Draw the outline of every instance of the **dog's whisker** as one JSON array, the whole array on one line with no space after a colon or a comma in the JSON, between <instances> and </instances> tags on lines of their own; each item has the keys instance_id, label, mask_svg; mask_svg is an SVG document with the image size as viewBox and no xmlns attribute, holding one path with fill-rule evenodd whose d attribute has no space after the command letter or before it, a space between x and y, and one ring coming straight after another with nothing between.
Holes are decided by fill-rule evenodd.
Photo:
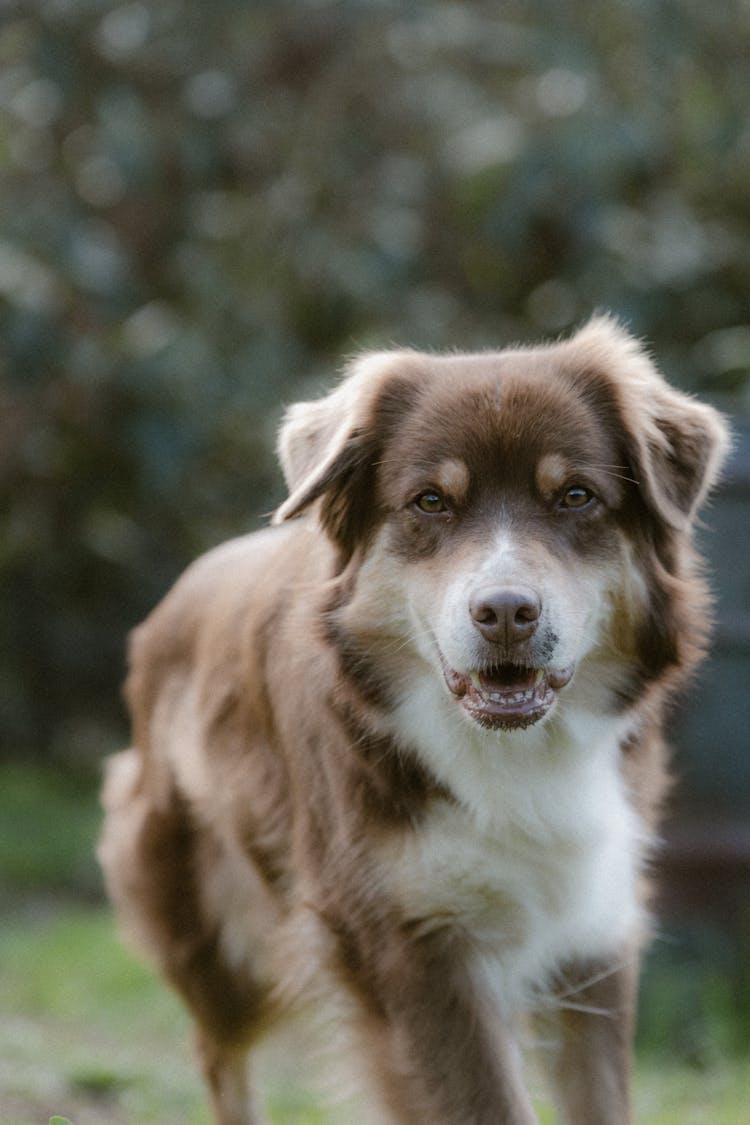
<instances>
[{"instance_id":1,"label":"dog's whisker","mask_svg":"<svg viewBox=\"0 0 750 1125\"><path fill-rule=\"evenodd\" d=\"M558 1000L564 1000L569 997L578 995L591 987L604 981L615 975L626 967L624 961L617 961L612 964L605 966L598 972L575 982L568 981L564 976L559 978L561 983L564 987L562 991L556 991L555 995Z\"/></svg>"},{"instance_id":2,"label":"dog's whisker","mask_svg":"<svg viewBox=\"0 0 750 1125\"><path fill-rule=\"evenodd\" d=\"M639 486L640 482L631 476L626 475L624 471L616 471L627 469L627 466L613 466L599 465L591 463L584 463L576 462L573 467L577 471L585 472L589 471L601 473Z\"/></svg>"},{"instance_id":3,"label":"dog's whisker","mask_svg":"<svg viewBox=\"0 0 750 1125\"><path fill-rule=\"evenodd\" d=\"M571 1001L564 1001L557 1005L558 1010L570 1011L612 1019L616 1018L616 1012L611 1009L578 1003Z\"/></svg>"}]
</instances>

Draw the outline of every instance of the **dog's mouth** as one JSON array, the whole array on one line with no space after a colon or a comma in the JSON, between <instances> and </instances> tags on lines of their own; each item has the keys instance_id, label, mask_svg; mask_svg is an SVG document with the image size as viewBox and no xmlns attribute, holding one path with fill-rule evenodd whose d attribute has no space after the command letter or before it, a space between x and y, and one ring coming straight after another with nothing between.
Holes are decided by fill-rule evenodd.
<instances>
[{"instance_id":1,"label":"dog's mouth","mask_svg":"<svg viewBox=\"0 0 750 1125\"><path fill-rule=\"evenodd\" d=\"M542 669L508 663L495 664L463 674L452 669L443 662L443 672L449 690L472 719L485 728L508 730L523 729L541 720L550 710L555 702L556 693L571 680L574 670L573 666L560 670Z\"/></svg>"}]
</instances>

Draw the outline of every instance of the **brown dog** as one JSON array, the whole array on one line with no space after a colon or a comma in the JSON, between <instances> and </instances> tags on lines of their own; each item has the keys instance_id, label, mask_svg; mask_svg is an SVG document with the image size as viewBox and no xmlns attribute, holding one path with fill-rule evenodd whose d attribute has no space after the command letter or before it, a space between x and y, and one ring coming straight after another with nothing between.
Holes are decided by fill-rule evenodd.
<instances>
[{"instance_id":1,"label":"brown dog","mask_svg":"<svg viewBox=\"0 0 750 1125\"><path fill-rule=\"evenodd\" d=\"M290 409L279 448L290 491L271 528L221 547L193 565L134 637L129 688L135 747L110 763L101 858L124 928L183 995L198 1025L202 1062L221 1125L256 1122L245 1074L247 1050L289 1011L337 993L349 1039L383 1120L414 1125L531 1125L536 1119L521 1073L513 1029L522 1010L558 1012L555 1075L563 1119L573 1125L624 1125L631 1120L628 1084L638 951L647 928L643 873L665 784L662 718L666 702L696 663L704 641L707 597L691 544L692 517L718 472L728 437L716 412L667 387L637 343L608 318L596 318L566 343L475 355L430 356L408 351L364 356L329 397Z\"/></svg>"}]
</instances>

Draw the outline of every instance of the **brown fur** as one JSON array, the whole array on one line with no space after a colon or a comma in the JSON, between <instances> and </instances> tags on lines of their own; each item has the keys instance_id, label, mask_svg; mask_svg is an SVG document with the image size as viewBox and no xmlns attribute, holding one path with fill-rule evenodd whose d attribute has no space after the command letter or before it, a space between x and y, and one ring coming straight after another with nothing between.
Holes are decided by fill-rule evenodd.
<instances>
[{"instance_id":1,"label":"brown fur","mask_svg":"<svg viewBox=\"0 0 750 1125\"><path fill-rule=\"evenodd\" d=\"M350 1043L385 1121L417 1125L529 1125L536 1120L518 1063L514 1026L521 1007L560 1003L556 1074L562 1112L570 1125L626 1125L631 1119L628 1078L645 856L641 839L656 822L666 783L661 732L665 706L700 657L706 634L706 595L689 538L694 515L718 471L727 436L716 413L667 387L636 343L610 321L598 318L565 343L486 355L431 357L407 351L363 358L330 397L291 409L279 449L290 490L272 528L217 549L191 567L132 639L129 693L135 748L112 759L104 794L107 817L99 854L124 928L184 997L198 1025L200 1054L220 1125L257 1122L246 1083L245 1054L264 1033L302 1003L336 990L346 998ZM602 905L576 930L578 870L601 892ZM621 912L598 879L622 863L629 878ZM565 812L578 772L584 781L581 822ZM613 794L612 829L602 829L601 794ZM495 686L470 687L472 669Z\"/></svg>"}]
</instances>

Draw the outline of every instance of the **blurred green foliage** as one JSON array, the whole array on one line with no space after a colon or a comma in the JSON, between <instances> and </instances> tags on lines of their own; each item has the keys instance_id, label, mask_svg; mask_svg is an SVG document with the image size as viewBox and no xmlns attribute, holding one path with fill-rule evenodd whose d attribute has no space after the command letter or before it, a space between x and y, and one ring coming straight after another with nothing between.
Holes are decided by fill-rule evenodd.
<instances>
[{"instance_id":1,"label":"blurred green foliage","mask_svg":"<svg viewBox=\"0 0 750 1125\"><path fill-rule=\"evenodd\" d=\"M611 308L651 341L670 376L692 389L727 394L742 412L750 362L750 126L748 119L750 8L741 0L716 5L697 0L511 0L473 3L372 0L126 0L4 0L0 30L0 315L3 327L0 354L0 736L4 748L87 761L118 739L122 720L117 692L126 630L147 611L187 559L209 544L253 525L281 496L272 438L282 403L316 391L348 350L393 342L433 347L479 346L563 331L597 307Z\"/></svg>"}]
</instances>

